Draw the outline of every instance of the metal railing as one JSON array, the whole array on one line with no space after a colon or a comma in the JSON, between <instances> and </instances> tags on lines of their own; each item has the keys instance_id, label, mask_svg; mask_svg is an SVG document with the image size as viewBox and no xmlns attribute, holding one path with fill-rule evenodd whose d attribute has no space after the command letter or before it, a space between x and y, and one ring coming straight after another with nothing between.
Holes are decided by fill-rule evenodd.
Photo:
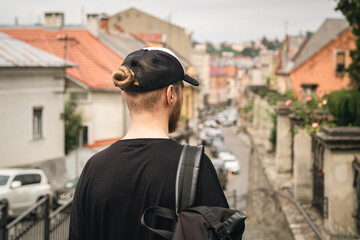
<instances>
[{"instance_id":1,"label":"metal railing","mask_svg":"<svg viewBox=\"0 0 360 240\"><path fill-rule=\"evenodd\" d=\"M236 209L237 203L241 202L246 200L248 195L263 192L271 194L275 194L280 197L285 199L294 205L295 205L298 210L303 216L306 221L313 231L318 239L320 240L324 240L325 239L317 227L304 209L299 202L293 199L282 192L278 190L269 189L265 188L260 188L249 191L248 193L240 195L236 195L236 190L234 190L231 194L227 194L226 197L230 204L234 204L230 207Z\"/></svg>"},{"instance_id":2,"label":"metal railing","mask_svg":"<svg viewBox=\"0 0 360 240\"><path fill-rule=\"evenodd\" d=\"M42 197L38 202L23 213L14 220L8 224L7 224L5 229L6 233L5 232L4 240L10 239L13 240L34 240L49 240L46 234L46 230L49 223L48 219L49 209L49 197Z\"/></svg>"},{"instance_id":3,"label":"metal railing","mask_svg":"<svg viewBox=\"0 0 360 240\"><path fill-rule=\"evenodd\" d=\"M313 190L313 206L315 206L321 213L324 218L327 218L328 207L327 206L327 200L324 195L324 174L325 176L324 167L324 155L325 149L324 145L320 142L313 136L312 139L312 148L314 164L313 167L313 181L314 185Z\"/></svg>"},{"instance_id":4,"label":"metal railing","mask_svg":"<svg viewBox=\"0 0 360 240\"><path fill-rule=\"evenodd\" d=\"M68 239L69 233L70 213L71 209L72 199L65 204L61 206L52 213L50 215L50 202L49 197L43 197L35 204L15 219L9 223L8 213L8 207L7 203L0 203L0 234L1 240L61 240Z\"/></svg>"},{"instance_id":5,"label":"metal railing","mask_svg":"<svg viewBox=\"0 0 360 240\"><path fill-rule=\"evenodd\" d=\"M5 239L6 235L5 236L6 232L4 229L6 228L8 210L8 206L7 202L0 202L0 237L1 237L0 239Z\"/></svg>"},{"instance_id":6,"label":"metal railing","mask_svg":"<svg viewBox=\"0 0 360 240\"><path fill-rule=\"evenodd\" d=\"M357 230L359 234L360 232L360 162L355 156L354 159L352 163L352 165L355 171L354 178L353 187L355 188L357 203L357 209L355 214L354 215L354 216L356 220Z\"/></svg>"},{"instance_id":7,"label":"metal railing","mask_svg":"<svg viewBox=\"0 0 360 240\"><path fill-rule=\"evenodd\" d=\"M50 221L50 240L61 240L68 239L69 234L70 216L71 209L72 203L72 199L68 201L63 205L58 208L52 213L51 213L49 217Z\"/></svg>"}]
</instances>

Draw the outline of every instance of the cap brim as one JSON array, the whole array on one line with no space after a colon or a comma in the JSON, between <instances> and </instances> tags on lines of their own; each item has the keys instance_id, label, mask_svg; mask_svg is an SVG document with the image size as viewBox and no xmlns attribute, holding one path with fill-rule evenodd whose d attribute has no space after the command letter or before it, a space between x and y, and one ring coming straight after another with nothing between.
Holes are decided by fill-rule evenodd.
<instances>
[{"instance_id":1,"label":"cap brim","mask_svg":"<svg viewBox=\"0 0 360 240\"><path fill-rule=\"evenodd\" d=\"M194 78L189 76L190 75L185 74L184 78L182 79L192 85L197 86L199 86L199 82L195 79Z\"/></svg>"}]
</instances>

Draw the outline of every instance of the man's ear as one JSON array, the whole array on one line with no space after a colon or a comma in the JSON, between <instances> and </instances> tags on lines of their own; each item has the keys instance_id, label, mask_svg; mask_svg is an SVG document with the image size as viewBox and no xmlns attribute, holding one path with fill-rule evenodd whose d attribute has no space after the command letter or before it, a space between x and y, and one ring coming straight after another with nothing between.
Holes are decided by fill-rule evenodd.
<instances>
[{"instance_id":1,"label":"man's ear","mask_svg":"<svg viewBox=\"0 0 360 240\"><path fill-rule=\"evenodd\" d=\"M166 88L166 96L167 104L170 105L174 104L176 100L175 98L176 98L175 90L173 85L172 84L170 85Z\"/></svg>"}]
</instances>

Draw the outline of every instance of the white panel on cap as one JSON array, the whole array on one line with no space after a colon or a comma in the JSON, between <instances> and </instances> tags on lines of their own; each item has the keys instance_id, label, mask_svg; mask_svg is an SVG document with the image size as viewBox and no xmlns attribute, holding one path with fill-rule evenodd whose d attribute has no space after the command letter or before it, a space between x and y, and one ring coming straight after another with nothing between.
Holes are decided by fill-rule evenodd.
<instances>
[{"instance_id":1,"label":"white panel on cap","mask_svg":"<svg viewBox=\"0 0 360 240\"><path fill-rule=\"evenodd\" d=\"M184 75L185 73L186 75L185 70L179 58L170 50L166 48L158 47L145 47L147 48L142 48L150 51L153 50L157 50L165 52L171 55L177 59L182 67L184 71Z\"/></svg>"}]
</instances>

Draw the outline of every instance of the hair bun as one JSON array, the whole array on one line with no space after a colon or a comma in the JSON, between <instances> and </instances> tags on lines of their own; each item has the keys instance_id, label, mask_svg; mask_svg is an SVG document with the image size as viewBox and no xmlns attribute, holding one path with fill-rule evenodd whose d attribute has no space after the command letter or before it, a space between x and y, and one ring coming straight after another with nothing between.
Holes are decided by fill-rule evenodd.
<instances>
[{"instance_id":1,"label":"hair bun","mask_svg":"<svg viewBox=\"0 0 360 240\"><path fill-rule=\"evenodd\" d=\"M134 85L138 85L138 83L135 78L134 74L132 70L126 66L120 66L119 68L112 73L112 78L114 85L122 89L126 88L129 86Z\"/></svg>"}]
</instances>

